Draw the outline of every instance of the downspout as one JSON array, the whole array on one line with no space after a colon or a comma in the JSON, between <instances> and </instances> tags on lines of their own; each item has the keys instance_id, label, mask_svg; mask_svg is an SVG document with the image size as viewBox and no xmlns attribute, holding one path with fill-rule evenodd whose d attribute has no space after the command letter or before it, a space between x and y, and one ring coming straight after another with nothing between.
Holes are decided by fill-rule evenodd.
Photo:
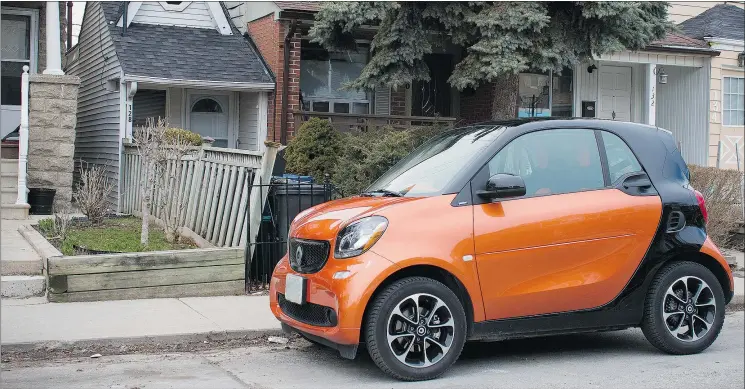
<instances>
[{"instance_id":1,"label":"downspout","mask_svg":"<svg viewBox=\"0 0 745 389\"><path fill-rule=\"evenodd\" d=\"M292 20L289 30L284 39L284 51L283 74L282 99L281 120L281 144L287 144L287 112L289 88L289 60L291 47L290 44L297 28L297 20Z\"/></svg>"},{"instance_id":2,"label":"downspout","mask_svg":"<svg viewBox=\"0 0 745 389\"><path fill-rule=\"evenodd\" d=\"M73 2L71 1L66 2L67 8L67 51L71 50L72 44L72 28L73 24L72 22L73 14L72 16Z\"/></svg>"}]
</instances>

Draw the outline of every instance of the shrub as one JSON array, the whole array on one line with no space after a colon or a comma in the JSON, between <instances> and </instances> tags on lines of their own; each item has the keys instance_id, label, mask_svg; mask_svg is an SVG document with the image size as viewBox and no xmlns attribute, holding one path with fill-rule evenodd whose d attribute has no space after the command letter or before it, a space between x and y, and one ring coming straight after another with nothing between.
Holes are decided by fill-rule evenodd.
<instances>
[{"instance_id":1,"label":"shrub","mask_svg":"<svg viewBox=\"0 0 745 389\"><path fill-rule=\"evenodd\" d=\"M72 196L83 214L88 217L89 221L94 224L98 224L102 222L109 210L108 198L114 187L113 182L107 177L104 169L97 165L93 165L88 168L84 168L85 163L81 161L80 166L80 176L79 181Z\"/></svg>"},{"instance_id":2,"label":"shrub","mask_svg":"<svg viewBox=\"0 0 745 389\"><path fill-rule=\"evenodd\" d=\"M332 181L346 196L360 193L395 164L436 133L443 131L442 127L417 127L406 130L393 130L389 128L380 128L363 132L354 132L345 134L342 141L343 149L333 173Z\"/></svg>"},{"instance_id":3,"label":"shrub","mask_svg":"<svg viewBox=\"0 0 745 389\"><path fill-rule=\"evenodd\" d=\"M179 139L180 143L185 143L192 146L201 146L203 143L203 138L199 134L185 129L177 128L167 128L165 131L165 135L166 141L170 142L174 142Z\"/></svg>"},{"instance_id":4,"label":"shrub","mask_svg":"<svg viewBox=\"0 0 745 389\"><path fill-rule=\"evenodd\" d=\"M743 173L733 170L718 169L714 167L704 167L693 165L689 165L692 186L703 194L708 212L707 234L719 247L743 250L743 241L735 238L733 233L739 223L743 223L742 214L742 192L741 181L743 177Z\"/></svg>"},{"instance_id":5,"label":"shrub","mask_svg":"<svg viewBox=\"0 0 745 389\"><path fill-rule=\"evenodd\" d=\"M313 117L299 128L295 137L289 144L285 151L286 170L296 174L313 176L316 180L322 182L325 174L331 174L342 150L341 145L342 136L333 127L328 121Z\"/></svg>"}]
</instances>

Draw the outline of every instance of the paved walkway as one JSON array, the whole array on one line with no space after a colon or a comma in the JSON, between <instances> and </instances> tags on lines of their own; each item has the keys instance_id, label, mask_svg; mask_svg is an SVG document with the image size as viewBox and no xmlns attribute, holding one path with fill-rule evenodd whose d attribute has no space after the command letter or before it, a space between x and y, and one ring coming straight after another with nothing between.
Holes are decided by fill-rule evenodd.
<instances>
[{"instance_id":1,"label":"paved walkway","mask_svg":"<svg viewBox=\"0 0 745 389\"><path fill-rule=\"evenodd\" d=\"M18 299L3 299L0 327L1 345L46 342L65 342L86 341L207 334L213 332L256 332L280 330L280 325L269 309L267 296L222 296L218 297L204 297L65 303L47 303L44 298Z\"/></svg>"},{"instance_id":2,"label":"paved walkway","mask_svg":"<svg viewBox=\"0 0 745 389\"><path fill-rule=\"evenodd\" d=\"M19 227L26 224L37 224L39 217L33 217L33 219L19 220L0 220L0 234L0 259L2 262L2 274L34 274L41 273L41 258L25 239L18 232Z\"/></svg>"}]
</instances>

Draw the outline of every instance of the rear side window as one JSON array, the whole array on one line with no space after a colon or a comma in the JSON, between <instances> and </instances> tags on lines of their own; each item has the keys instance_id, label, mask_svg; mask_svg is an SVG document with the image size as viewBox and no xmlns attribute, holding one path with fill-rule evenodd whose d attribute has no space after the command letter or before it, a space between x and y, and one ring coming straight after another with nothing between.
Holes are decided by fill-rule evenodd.
<instances>
[{"instance_id":1,"label":"rear side window","mask_svg":"<svg viewBox=\"0 0 745 389\"><path fill-rule=\"evenodd\" d=\"M577 192L604 188L604 179L597 144L593 130L579 129L556 129L533 132L523 135L515 139L497 153L488 165L490 176L501 172L522 176L526 186L526 197Z\"/></svg>"},{"instance_id":2,"label":"rear side window","mask_svg":"<svg viewBox=\"0 0 745 389\"><path fill-rule=\"evenodd\" d=\"M602 138L606 151L610 178L610 182L614 183L620 178L626 174L642 171L641 165L625 142L615 135L602 130Z\"/></svg>"}]
</instances>

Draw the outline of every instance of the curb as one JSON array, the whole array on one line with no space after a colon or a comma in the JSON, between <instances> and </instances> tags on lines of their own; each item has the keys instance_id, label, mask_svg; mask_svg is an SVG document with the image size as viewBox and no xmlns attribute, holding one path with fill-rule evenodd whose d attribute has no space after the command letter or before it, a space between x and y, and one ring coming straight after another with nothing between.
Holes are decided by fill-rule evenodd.
<instances>
[{"instance_id":1,"label":"curb","mask_svg":"<svg viewBox=\"0 0 745 389\"><path fill-rule=\"evenodd\" d=\"M122 347L133 348L140 346L146 346L152 348L168 348L174 346L186 346L190 344L204 344L235 341L252 341L271 336L286 336L282 329L278 327L269 329L218 331L199 333L175 334L163 335L92 339L69 341L47 341L12 343L4 343L0 345L4 353L19 353L43 350L48 352L81 349L103 349L117 350Z\"/></svg>"}]
</instances>

